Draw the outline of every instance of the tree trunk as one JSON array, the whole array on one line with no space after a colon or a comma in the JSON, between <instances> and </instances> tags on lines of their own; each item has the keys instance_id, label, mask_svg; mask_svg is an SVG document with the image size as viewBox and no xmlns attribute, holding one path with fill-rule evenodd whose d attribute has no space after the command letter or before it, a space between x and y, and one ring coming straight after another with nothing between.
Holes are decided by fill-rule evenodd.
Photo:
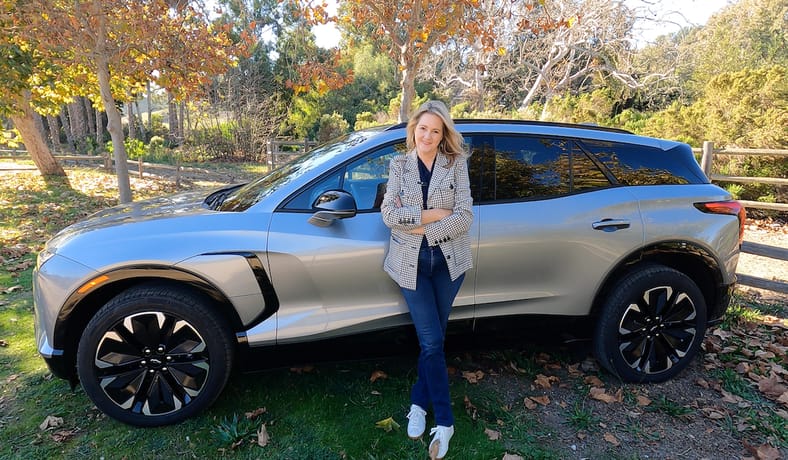
<instances>
[{"instance_id":1,"label":"tree trunk","mask_svg":"<svg viewBox=\"0 0 788 460\"><path fill-rule=\"evenodd\" d=\"M133 111L133 107L132 102L126 102L126 109L128 132L128 139L137 139L135 124L136 125Z\"/></svg>"},{"instance_id":2,"label":"tree trunk","mask_svg":"<svg viewBox=\"0 0 788 460\"><path fill-rule=\"evenodd\" d=\"M78 97L74 102L69 103L67 107L74 144L78 152L84 153L88 132L87 121L82 100L81 102Z\"/></svg>"},{"instance_id":3,"label":"tree trunk","mask_svg":"<svg viewBox=\"0 0 788 460\"><path fill-rule=\"evenodd\" d=\"M151 84L149 80L146 85L147 99L147 112L148 116L147 125L148 132L152 134L153 133L152 120L152 97Z\"/></svg>"},{"instance_id":4,"label":"tree trunk","mask_svg":"<svg viewBox=\"0 0 788 460\"><path fill-rule=\"evenodd\" d=\"M403 51L400 56L400 64L402 67L401 82L401 88L402 92L400 109L398 121L400 122L404 122L408 120L411 110L411 106L415 96L415 71L412 59L410 57L407 51Z\"/></svg>"},{"instance_id":5,"label":"tree trunk","mask_svg":"<svg viewBox=\"0 0 788 460\"><path fill-rule=\"evenodd\" d=\"M172 95L168 93L168 123L169 129L168 129L170 140L172 144L178 145L178 124L177 107Z\"/></svg>"},{"instance_id":6,"label":"tree trunk","mask_svg":"<svg viewBox=\"0 0 788 460\"><path fill-rule=\"evenodd\" d=\"M36 118L36 114L30 105L30 95L27 93L19 97L18 104L24 111L20 114L11 115L11 119L21 136L26 148L40 172L44 176L66 176L65 172L62 167L57 161L52 154L44 139L43 132L37 127Z\"/></svg>"},{"instance_id":7,"label":"tree trunk","mask_svg":"<svg viewBox=\"0 0 788 460\"><path fill-rule=\"evenodd\" d=\"M146 132L146 128L143 117L143 114L140 108L139 100L136 100L132 103L135 107L137 118L135 118L136 127L139 132L139 139L145 142L148 137Z\"/></svg>"},{"instance_id":8,"label":"tree trunk","mask_svg":"<svg viewBox=\"0 0 788 460\"><path fill-rule=\"evenodd\" d=\"M185 117L184 113L185 109L185 102L180 102L178 105L179 110L178 125L178 130L179 138L182 142L185 138L184 123Z\"/></svg>"},{"instance_id":9,"label":"tree trunk","mask_svg":"<svg viewBox=\"0 0 788 460\"><path fill-rule=\"evenodd\" d=\"M107 129L112 139L116 173L118 181L119 197L120 203L128 203L132 201L132 197L128 172L127 156L124 143L124 137L120 113L117 108L111 91L109 65L105 57L100 56L96 59L97 69L97 75L99 82L101 97L108 119Z\"/></svg>"},{"instance_id":10,"label":"tree trunk","mask_svg":"<svg viewBox=\"0 0 788 460\"><path fill-rule=\"evenodd\" d=\"M76 153L74 139L69 118L65 106L61 110L59 116L63 130L66 136L68 150L73 153Z\"/></svg>"},{"instance_id":11,"label":"tree trunk","mask_svg":"<svg viewBox=\"0 0 788 460\"><path fill-rule=\"evenodd\" d=\"M82 100L85 111L86 118L87 124L87 134L93 137L96 133L96 126L95 122L94 117L95 112L92 106L92 104L89 98L83 96L79 98Z\"/></svg>"},{"instance_id":12,"label":"tree trunk","mask_svg":"<svg viewBox=\"0 0 788 460\"><path fill-rule=\"evenodd\" d=\"M100 151L104 151L104 145L103 147L104 139L104 132L103 115L101 111L97 108L95 109L96 135L96 141Z\"/></svg>"},{"instance_id":13,"label":"tree trunk","mask_svg":"<svg viewBox=\"0 0 788 460\"><path fill-rule=\"evenodd\" d=\"M60 145L60 126L59 121L57 117L52 115L47 115L47 121L49 129L49 133L51 145L56 149L59 149Z\"/></svg>"}]
</instances>

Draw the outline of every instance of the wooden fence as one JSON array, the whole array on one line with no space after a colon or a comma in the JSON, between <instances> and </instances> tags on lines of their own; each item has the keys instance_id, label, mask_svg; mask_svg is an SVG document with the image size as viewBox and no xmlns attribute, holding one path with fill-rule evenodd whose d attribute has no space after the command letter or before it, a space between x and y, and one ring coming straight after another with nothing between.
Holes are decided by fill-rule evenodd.
<instances>
[{"instance_id":1,"label":"wooden fence","mask_svg":"<svg viewBox=\"0 0 788 460\"><path fill-rule=\"evenodd\" d=\"M776 247L745 241L741 245L741 252L784 261L788 260L788 248ZM786 294L788 294L788 281L766 279L737 273L738 283L744 285Z\"/></svg>"},{"instance_id":2,"label":"wooden fence","mask_svg":"<svg viewBox=\"0 0 788 460\"><path fill-rule=\"evenodd\" d=\"M783 186L788 184L788 178L755 177L735 176L716 174L712 172L713 159L715 155L754 156L788 157L788 150L770 149L714 149L714 145L712 141L704 141L702 149L692 149L697 153L702 153L701 162L701 166L705 174L713 181L722 182L745 183L755 183L777 185ZM739 200L746 208L755 208L773 210L788 212L788 203L769 203L745 200Z\"/></svg>"}]
</instances>

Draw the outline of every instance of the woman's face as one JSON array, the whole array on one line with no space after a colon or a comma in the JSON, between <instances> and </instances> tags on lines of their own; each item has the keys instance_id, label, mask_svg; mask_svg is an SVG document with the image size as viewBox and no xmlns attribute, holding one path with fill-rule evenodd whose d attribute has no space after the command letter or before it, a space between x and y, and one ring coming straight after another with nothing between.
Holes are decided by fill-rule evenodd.
<instances>
[{"instance_id":1,"label":"woman's face","mask_svg":"<svg viewBox=\"0 0 788 460\"><path fill-rule=\"evenodd\" d=\"M429 156L437 154L437 149L443 137L444 128L442 119L438 116L428 112L426 112L421 115L415 128L415 142L418 153Z\"/></svg>"}]
</instances>

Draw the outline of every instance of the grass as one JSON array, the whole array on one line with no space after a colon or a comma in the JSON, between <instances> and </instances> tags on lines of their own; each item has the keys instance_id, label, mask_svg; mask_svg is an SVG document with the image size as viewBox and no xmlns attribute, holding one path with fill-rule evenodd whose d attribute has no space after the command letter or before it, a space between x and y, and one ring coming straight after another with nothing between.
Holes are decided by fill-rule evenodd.
<instances>
[{"instance_id":1,"label":"grass","mask_svg":"<svg viewBox=\"0 0 788 460\"><path fill-rule=\"evenodd\" d=\"M412 442L404 435L409 388L414 378L412 355L344 363L323 363L310 368L274 369L258 373L233 375L218 401L205 412L178 425L149 429L132 428L108 418L96 410L79 386L73 392L65 381L52 378L36 350L33 326L31 275L36 254L57 230L97 210L115 204L114 177L102 171L88 168L68 168L68 179L42 180L35 172L4 176L0 182L0 459L77 458L157 458L374 459L424 459L427 439ZM571 457L639 458L645 446L668 442L670 438L636 422L621 424L617 414L638 409L633 392L625 391L623 402L613 406L588 399L588 388L581 377L567 377L567 365L575 358L561 350L514 347L481 352L452 353L448 360L457 371L450 380L457 427L449 456L460 459L502 459L506 453L530 459L555 459ZM788 438L785 420L774 414L774 405L760 396L748 381L728 367L710 371L708 379L718 381L723 389L752 403L715 426L731 425L730 436L749 436L749 444L767 442L785 449ZM738 297L723 327L734 332L743 324L783 312L769 305L753 305ZM657 395L650 415L679 420L682 431L691 408ZM132 178L135 199L177 191L171 182ZM538 374L562 373L563 399L547 390L535 389L533 383ZM605 430L636 439L616 448L600 440ZM551 394L550 405L527 410L523 397ZM256 172L253 166L223 165L221 171L232 171L233 177L245 177ZM477 385L462 379L462 370L484 370L485 376ZM391 417L401 428L388 431L376 427L376 423ZM257 433L264 424L270 443L260 448ZM733 336L728 343L743 351L750 343ZM44 430L39 427L49 417L56 417L57 426ZM567 451L569 444L588 444L584 452ZM615 392L615 380L602 373L611 394ZM374 371L384 371L388 377L370 381ZM730 365L746 356L736 351ZM578 432L588 433L584 442L575 437ZM748 427L742 434L736 430L743 422Z\"/></svg>"}]
</instances>

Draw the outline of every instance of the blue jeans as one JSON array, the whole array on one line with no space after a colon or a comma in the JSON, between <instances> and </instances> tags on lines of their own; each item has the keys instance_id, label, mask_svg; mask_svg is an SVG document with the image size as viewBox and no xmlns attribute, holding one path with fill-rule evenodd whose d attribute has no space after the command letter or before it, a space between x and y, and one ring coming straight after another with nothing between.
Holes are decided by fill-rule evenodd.
<instances>
[{"instance_id":1,"label":"blue jeans","mask_svg":"<svg viewBox=\"0 0 788 460\"><path fill-rule=\"evenodd\" d=\"M423 244L419 254L416 290L402 288L403 295L409 308L411 317L415 327L420 347L417 369L417 380L412 389L410 402L426 409L432 404L437 425L452 426L454 422L451 406L447 368L444 352L444 341L449 314L454 300L464 279L464 274L454 281L451 280L445 258L439 247L429 247Z\"/></svg>"}]
</instances>

